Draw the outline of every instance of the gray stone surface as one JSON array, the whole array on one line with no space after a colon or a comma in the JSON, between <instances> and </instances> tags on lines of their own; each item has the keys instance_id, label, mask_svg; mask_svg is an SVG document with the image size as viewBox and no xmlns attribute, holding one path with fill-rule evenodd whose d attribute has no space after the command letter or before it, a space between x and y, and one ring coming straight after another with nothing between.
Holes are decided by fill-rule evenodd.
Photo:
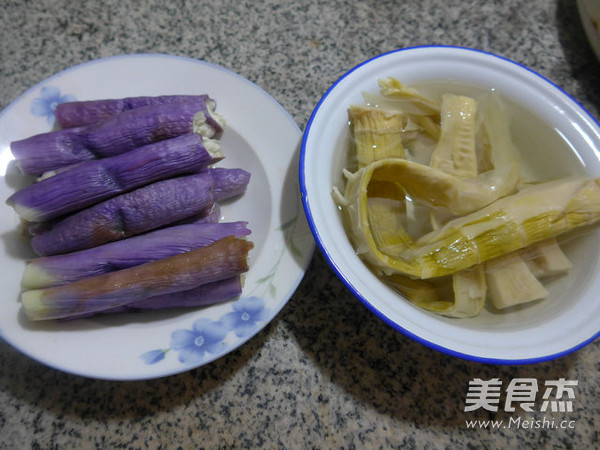
<instances>
[{"instance_id":1,"label":"gray stone surface","mask_svg":"<svg viewBox=\"0 0 600 450\"><path fill-rule=\"evenodd\" d=\"M600 347L597 342L559 360L526 366L492 366L461 360L430 349L398 333L373 315L348 292L317 251L308 271L293 298L273 322L244 346L208 366L172 377L136 382L114 382L80 378L42 366L0 341L0 449L209 448L598 448L600 426L599 385ZM271 94L303 128L321 95L345 71L365 59L393 49L424 44L462 45L493 52L529 66L554 82L599 117L600 99L600 67L585 38L573 0L450 0L362 1L270 0L259 2L225 0L215 1L152 0L44 1L6 0L0 14L0 108L4 108L29 87L74 64L112 55L140 53L165 53L207 60L241 74ZM573 413L554 413L557 425L563 418L572 421L569 429L467 429L465 419L542 419L538 412L463 412L470 379L512 378L573 379L579 382Z\"/></svg>"}]
</instances>

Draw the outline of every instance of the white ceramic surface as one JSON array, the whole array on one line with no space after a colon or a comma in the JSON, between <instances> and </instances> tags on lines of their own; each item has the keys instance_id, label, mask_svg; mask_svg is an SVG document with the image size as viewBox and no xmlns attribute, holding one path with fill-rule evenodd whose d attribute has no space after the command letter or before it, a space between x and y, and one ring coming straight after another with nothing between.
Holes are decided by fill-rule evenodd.
<instances>
[{"instance_id":1,"label":"white ceramic surface","mask_svg":"<svg viewBox=\"0 0 600 450\"><path fill-rule=\"evenodd\" d=\"M352 104L363 104L362 91L378 92L377 79L392 76L409 85L426 82L446 82L454 86L463 84L499 91L518 114L513 117L513 138L527 149L524 162L526 172L545 178L580 173L600 176L600 127L592 117L555 85L532 71L509 60L471 49L432 46L399 50L375 57L348 71L327 91L313 112L305 130L300 159L300 180L306 214L318 244L333 269L353 293L380 318L398 330L430 347L465 358L480 361L517 364L547 360L573 351L598 337L600 328L600 279L598 275L600 239L598 231L589 232L565 243L565 251L576 265L569 275L553 281L547 286L550 294L545 300L500 313L487 308L476 318L452 319L434 315L415 306L378 280L359 259L348 240L339 212L331 196L332 187L340 182L340 173L346 159L348 138L347 107ZM544 144L552 133L564 144L554 148ZM545 126L536 135L531 129L532 120Z\"/></svg>"},{"instance_id":2,"label":"white ceramic surface","mask_svg":"<svg viewBox=\"0 0 600 450\"><path fill-rule=\"evenodd\" d=\"M147 95L178 94L208 94L217 101L217 110L228 122L221 142L226 157L217 166L243 168L252 174L247 193L222 207L222 221L247 220L252 233L248 238L256 244L249 257L250 266L240 298L218 305L197 309L111 315L69 322L29 323L20 310L19 281L27 258L32 256L29 244L18 235L18 216L2 202L0 217L0 230L4 247L1 260L0 282L3 288L0 305L0 336L28 356L54 368L71 373L96 378L122 380L153 378L174 374L204 365L230 352L255 335L274 318L287 302L303 276L314 249L314 242L303 213L297 179L297 164L301 133L294 121L276 101L254 84L229 70L202 61L165 55L128 55L97 60L65 70L26 91L0 114L0 193L4 200L24 182L13 166L9 145L12 141L50 130L53 126L52 109L56 102ZM181 334L193 337L194 348L182 348Z\"/></svg>"},{"instance_id":3,"label":"white ceramic surface","mask_svg":"<svg viewBox=\"0 0 600 450\"><path fill-rule=\"evenodd\" d=\"M598 59L600 59L600 0L577 0L578 8L583 27L590 43Z\"/></svg>"}]
</instances>

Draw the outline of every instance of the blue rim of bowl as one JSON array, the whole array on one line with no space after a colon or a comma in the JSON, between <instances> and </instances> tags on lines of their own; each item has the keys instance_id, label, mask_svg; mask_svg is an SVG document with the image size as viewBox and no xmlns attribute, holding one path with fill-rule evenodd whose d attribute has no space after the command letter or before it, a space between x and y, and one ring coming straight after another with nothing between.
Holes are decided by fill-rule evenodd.
<instances>
[{"instance_id":1,"label":"blue rim of bowl","mask_svg":"<svg viewBox=\"0 0 600 450\"><path fill-rule=\"evenodd\" d=\"M390 319L382 313L357 291L351 282L345 277L328 251L313 220L308 193L306 189L305 170L305 156L307 139L313 122L324 101L337 86L344 79L361 67L375 60L397 53L422 49L450 49L474 52L505 61L531 73L560 91L564 95L577 105L593 122L600 126L600 122L593 117L584 107L558 85L531 69L508 58L478 49L458 46L438 45L426 45L402 48L383 53L364 61L350 69L334 82L317 104L308 120L302 139L299 161L299 183L304 210L310 229L321 252L330 266L338 277L352 293L356 297L373 313L384 322L401 333L425 346L448 355L471 361L488 364L511 365L520 365L540 363L562 357L579 350L600 337L600 330L591 337L568 349L560 352L538 357L515 359L491 358L473 355L463 352L456 351L425 339L413 333Z\"/></svg>"}]
</instances>

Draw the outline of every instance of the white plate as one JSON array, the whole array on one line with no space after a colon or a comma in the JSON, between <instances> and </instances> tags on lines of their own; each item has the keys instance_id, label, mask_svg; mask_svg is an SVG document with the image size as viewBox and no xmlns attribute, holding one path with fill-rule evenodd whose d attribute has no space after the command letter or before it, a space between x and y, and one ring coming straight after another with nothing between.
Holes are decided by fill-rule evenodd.
<instances>
[{"instance_id":1,"label":"white plate","mask_svg":"<svg viewBox=\"0 0 600 450\"><path fill-rule=\"evenodd\" d=\"M221 143L226 157L218 167L240 167L252 173L251 181L244 196L222 208L223 221L247 220L252 233L249 238L256 244L249 257L250 267L240 299L200 309L124 314L73 321L32 324L21 314L19 300L19 282L27 257L32 256L29 244L17 234L19 218L3 201L0 222L4 251L0 257L2 268L0 279L3 291L0 307L0 336L27 355L44 364L69 373L103 379L129 380L162 377L204 365L230 352L255 335L276 316L290 298L303 276L314 249L314 242L303 213L297 183L297 155L302 134L294 121L276 101L258 87L242 77L221 67L197 60L165 55L129 55L102 59L79 65L55 75L25 92L0 114L0 155L1 197L6 199L22 182L11 163L10 142L50 130L53 124L52 115L44 115L46 105L72 98L79 100L165 94L208 94L216 100L218 112L226 118L227 124ZM171 335L178 330L188 330L196 335L195 359L184 361L186 352L171 348Z\"/></svg>"},{"instance_id":2,"label":"white plate","mask_svg":"<svg viewBox=\"0 0 600 450\"><path fill-rule=\"evenodd\" d=\"M590 43L597 57L600 59L600 0L578 0L577 3L579 12L583 27Z\"/></svg>"}]
</instances>

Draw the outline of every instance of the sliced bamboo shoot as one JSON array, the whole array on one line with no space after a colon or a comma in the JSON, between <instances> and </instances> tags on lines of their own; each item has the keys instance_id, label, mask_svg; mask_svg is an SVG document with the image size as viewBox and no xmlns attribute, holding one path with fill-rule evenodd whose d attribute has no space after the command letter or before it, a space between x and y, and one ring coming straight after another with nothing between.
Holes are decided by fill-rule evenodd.
<instances>
[{"instance_id":1,"label":"sliced bamboo shoot","mask_svg":"<svg viewBox=\"0 0 600 450\"><path fill-rule=\"evenodd\" d=\"M569 271L573 266L571 262L561 249L560 246L555 238L551 238L532 245L523 250L523 257L531 271L539 278L546 278L561 275Z\"/></svg>"},{"instance_id":2,"label":"sliced bamboo shoot","mask_svg":"<svg viewBox=\"0 0 600 450\"><path fill-rule=\"evenodd\" d=\"M404 158L404 150L402 142L402 135L407 120L404 114L391 112L379 108L356 106L348 109L350 120L353 130L358 167L363 167L376 160L395 157Z\"/></svg>"},{"instance_id":3,"label":"sliced bamboo shoot","mask_svg":"<svg viewBox=\"0 0 600 450\"><path fill-rule=\"evenodd\" d=\"M485 265L486 278L490 300L496 308L502 309L544 298L548 295L547 291L530 270L523 258L517 253L511 253L489 261Z\"/></svg>"},{"instance_id":4,"label":"sliced bamboo shoot","mask_svg":"<svg viewBox=\"0 0 600 450\"><path fill-rule=\"evenodd\" d=\"M441 131L439 140L432 155L431 166L452 175L462 178L472 178L478 174L475 137L476 131L477 102L473 98L451 94L446 94L442 96L441 113Z\"/></svg>"}]
</instances>

